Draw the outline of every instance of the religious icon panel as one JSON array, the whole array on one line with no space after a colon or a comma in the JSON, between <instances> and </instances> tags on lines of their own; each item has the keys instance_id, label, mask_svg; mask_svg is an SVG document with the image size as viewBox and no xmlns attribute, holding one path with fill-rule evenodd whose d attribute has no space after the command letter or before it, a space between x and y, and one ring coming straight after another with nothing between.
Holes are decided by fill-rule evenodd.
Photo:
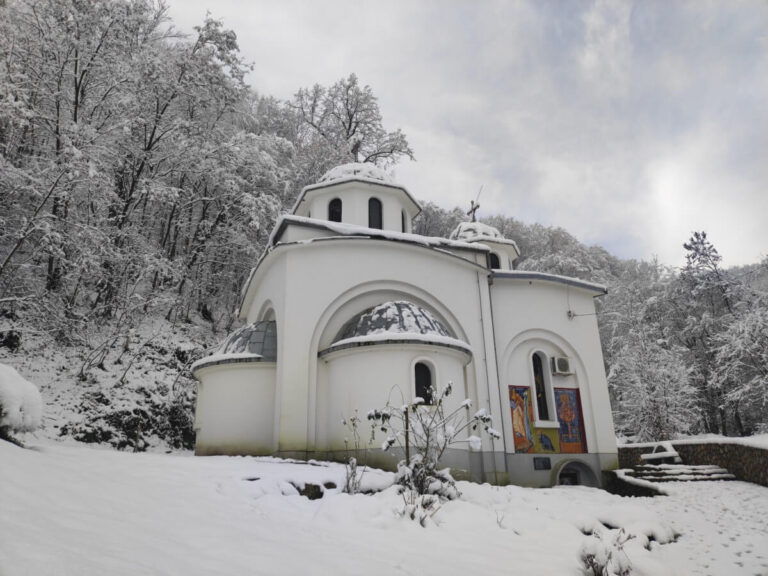
<instances>
[{"instance_id":1,"label":"religious icon panel","mask_svg":"<svg viewBox=\"0 0 768 576\"><path fill-rule=\"evenodd\" d=\"M554 388L558 420L560 424L559 439L560 448L562 453L586 453L587 449L584 431L579 391L578 389Z\"/></svg>"},{"instance_id":2,"label":"religious icon panel","mask_svg":"<svg viewBox=\"0 0 768 576\"><path fill-rule=\"evenodd\" d=\"M526 386L509 386L509 395L513 426L515 449L517 453L560 453L558 430L556 429L534 427L534 420L531 398L531 388Z\"/></svg>"}]
</instances>

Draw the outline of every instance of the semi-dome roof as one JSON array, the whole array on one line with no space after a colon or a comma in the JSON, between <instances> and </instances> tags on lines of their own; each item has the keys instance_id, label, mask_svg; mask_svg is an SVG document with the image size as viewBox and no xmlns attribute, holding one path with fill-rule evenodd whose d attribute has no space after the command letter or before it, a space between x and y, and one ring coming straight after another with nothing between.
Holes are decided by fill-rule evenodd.
<instances>
[{"instance_id":1,"label":"semi-dome roof","mask_svg":"<svg viewBox=\"0 0 768 576\"><path fill-rule=\"evenodd\" d=\"M336 336L334 342L382 333L416 334L452 337L450 331L428 311L408 301L391 301L367 309L347 321Z\"/></svg>"},{"instance_id":2,"label":"semi-dome roof","mask_svg":"<svg viewBox=\"0 0 768 576\"><path fill-rule=\"evenodd\" d=\"M237 354L248 353L262 356L262 361L271 362L276 361L277 351L277 333L275 321L259 321L245 326L235 331L226 338L215 354L217 356L229 354Z\"/></svg>"},{"instance_id":3,"label":"semi-dome roof","mask_svg":"<svg viewBox=\"0 0 768 576\"><path fill-rule=\"evenodd\" d=\"M345 180L354 178L368 180L376 180L388 184L394 184L392 177L382 169L370 163L349 163L334 167L323 175L317 183L326 183L339 180Z\"/></svg>"}]
</instances>

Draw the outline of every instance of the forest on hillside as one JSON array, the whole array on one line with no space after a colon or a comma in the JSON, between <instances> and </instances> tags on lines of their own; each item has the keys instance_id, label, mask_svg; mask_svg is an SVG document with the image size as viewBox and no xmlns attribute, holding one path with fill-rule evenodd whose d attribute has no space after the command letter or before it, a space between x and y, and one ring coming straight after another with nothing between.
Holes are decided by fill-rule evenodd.
<instances>
[{"instance_id":1,"label":"forest on hillside","mask_svg":"<svg viewBox=\"0 0 768 576\"><path fill-rule=\"evenodd\" d=\"M173 446L190 446L194 387L187 366L235 326L240 289L264 247L277 217L290 209L299 191L336 165L356 160L391 169L400 159L415 157L403 132L386 129L374 92L353 74L329 86L298 87L294 97L284 101L257 92L244 81L251 66L240 55L235 34L209 17L188 37L175 31L163 3L149 0L8 0L0 3L0 360L21 366L51 362L49 396L66 387L77 422L57 422L61 434L138 449L139 437L152 435ZM599 247L586 247L564 230L496 216L484 219L521 247L519 268L579 277L608 285L609 294L600 300L598 317L618 434L641 439L662 439L678 434L712 432L743 435L768 430L768 260L738 269L723 269L718 251L702 231L685 241L687 264L675 270L653 261L622 261ZM413 228L420 234L446 236L466 214L427 203Z\"/></svg>"}]
</instances>

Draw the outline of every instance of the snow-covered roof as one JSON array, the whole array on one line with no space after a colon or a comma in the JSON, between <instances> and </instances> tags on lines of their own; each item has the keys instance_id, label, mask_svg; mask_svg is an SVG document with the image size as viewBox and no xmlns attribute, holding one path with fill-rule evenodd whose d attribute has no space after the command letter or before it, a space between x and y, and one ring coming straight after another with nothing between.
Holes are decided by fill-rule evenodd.
<instances>
[{"instance_id":1,"label":"snow-covered roof","mask_svg":"<svg viewBox=\"0 0 768 576\"><path fill-rule=\"evenodd\" d=\"M227 354L246 353L259 355L266 361L276 361L277 352L276 321L258 321L247 325L235 331L226 338L215 353L221 355Z\"/></svg>"},{"instance_id":2,"label":"snow-covered roof","mask_svg":"<svg viewBox=\"0 0 768 576\"><path fill-rule=\"evenodd\" d=\"M386 302L367 309L347 321L336 336L334 342L359 337L385 333L392 334L405 334L433 335L453 338L452 334L433 314L410 302L401 300Z\"/></svg>"},{"instance_id":3,"label":"snow-covered roof","mask_svg":"<svg viewBox=\"0 0 768 576\"><path fill-rule=\"evenodd\" d=\"M454 337L449 329L429 311L409 301L401 300L386 302L367 309L354 316L343 325L330 347L320 353L321 356L341 349L380 344L427 344L451 348L471 355L471 349L468 344Z\"/></svg>"},{"instance_id":4,"label":"snow-covered roof","mask_svg":"<svg viewBox=\"0 0 768 576\"><path fill-rule=\"evenodd\" d=\"M599 295L607 294L607 288L603 285L582 280L575 278L546 273L533 271L508 270L498 271L494 270L493 275L494 279L532 280L536 280L563 284L574 287L597 293Z\"/></svg>"},{"instance_id":5,"label":"snow-covered roof","mask_svg":"<svg viewBox=\"0 0 768 576\"><path fill-rule=\"evenodd\" d=\"M191 365L190 370L194 373L201 368L225 364L247 363L254 362L259 362L263 361L262 355L245 352L239 353L215 353L209 356L200 359L196 361Z\"/></svg>"},{"instance_id":6,"label":"snow-covered roof","mask_svg":"<svg viewBox=\"0 0 768 576\"><path fill-rule=\"evenodd\" d=\"M370 163L353 163L338 166L325 173L317 183L304 187L297 198L290 212L295 214L308 192L349 182L362 182L370 184L381 185L401 190L412 204L415 211L412 216L422 211L421 205L410 193L406 187L394 181L392 177L380 168Z\"/></svg>"},{"instance_id":7,"label":"snow-covered roof","mask_svg":"<svg viewBox=\"0 0 768 576\"><path fill-rule=\"evenodd\" d=\"M484 237L496 239L504 239L503 235L495 228L481 222L461 222L451 234L449 238L456 240L471 240L478 237Z\"/></svg>"},{"instance_id":8,"label":"snow-covered roof","mask_svg":"<svg viewBox=\"0 0 768 576\"><path fill-rule=\"evenodd\" d=\"M228 363L237 363L257 361L275 362L277 357L276 321L259 321L247 325L233 332L225 339L214 353L195 362L191 368L192 372L204 366Z\"/></svg>"},{"instance_id":9,"label":"snow-covered roof","mask_svg":"<svg viewBox=\"0 0 768 576\"><path fill-rule=\"evenodd\" d=\"M513 245L519 254L517 246L513 240L507 239L495 228L481 222L461 222L453 231L448 238L455 240L474 243L490 242L498 244Z\"/></svg>"},{"instance_id":10,"label":"snow-covered roof","mask_svg":"<svg viewBox=\"0 0 768 576\"><path fill-rule=\"evenodd\" d=\"M438 248L450 248L486 252L490 250L486 247L462 241L451 240L440 237L432 237L415 234L376 229L351 224L334 222L286 214L279 218L270 236L268 246L275 246L278 242L287 225L292 224L324 229L332 232L338 236L357 236L413 243Z\"/></svg>"},{"instance_id":11,"label":"snow-covered roof","mask_svg":"<svg viewBox=\"0 0 768 576\"><path fill-rule=\"evenodd\" d=\"M389 184L396 184L391 175L372 163L349 163L335 167L328 171L319 179L318 183L326 183L334 181L354 179L359 179L374 180Z\"/></svg>"},{"instance_id":12,"label":"snow-covered roof","mask_svg":"<svg viewBox=\"0 0 768 576\"><path fill-rule=\"evenodd\" d=\"M469 259L451 253L450 250L463 250L475 252L487 253L491 250L484 244L475 244L438 237L376 229L351 224L334 222L289 214L285 214L279 217L271 234L266 248L255 265L251 270L249 276L242 289L237 314L242 315L243 311L247 309L246 303L251 285L257 272L264 261L274 248L280 245L286 245L279 241L288 225L293 225L326 230L334 235L292 242L286 244L306 244L338 238L367 238L393 241L433 248L445 254L449 254L470 266L479 266Z\"/></svg>"},{"instance_id":13,"label":"snow-covered roof","mask_svg":"<svg viewBox=\"0 0 768 576\"><path fill-rule=\"evenodd\" d=\"M359 336L336 341L329 347L319 353L321 357L339 350L382 344L425 344L457 350L467 355L468 360L472 355L471 347L466 343L455 338L433 334L383 332L363 336Z\"/></svg>"}]
</instances>

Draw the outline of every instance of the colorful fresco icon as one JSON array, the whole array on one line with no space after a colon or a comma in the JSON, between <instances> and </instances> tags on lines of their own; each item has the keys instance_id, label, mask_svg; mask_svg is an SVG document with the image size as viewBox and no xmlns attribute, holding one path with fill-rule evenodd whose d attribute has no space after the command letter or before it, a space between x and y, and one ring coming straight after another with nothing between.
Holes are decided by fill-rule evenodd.
<instances>
[{"instance_id":1,"label":"colorful fresco icon","mask_svg":"<svg viewBox=\"0 0 768 576\"><path fill-rule=\"evenodd\" d=\"M533 426L534 421L531 397L531 389L526 386L509 386L509 395L514 437L515 451L519 453L560 453L560 443L557 429L549 429L537 428Z\"/></svg>"},{"instance_id":2,"label":"colorful fresco icon","mask_svg":"<svg viewBox=\"0 0 768 576\"><path fill-rule=\"evenodd\" d=\"M579 389L554 388L557 407L557 415L560 423L559 436L559 441L561 452L566 453L586 453L587 451L579 393Z\"/></svg>"},{"instance_id":3,"label":"colorful fresco icon","mask_svg":"<svg viewBox=\"0 0 768 576\"><path fill-rule=\"evenodd\" d=\"M530 404L529 400L530 388L509 386L510 408L511 408L514 437L514 442L515 452L532 452L534 446L532 428L531 430Z\"/></svg>"}]
</instances>

